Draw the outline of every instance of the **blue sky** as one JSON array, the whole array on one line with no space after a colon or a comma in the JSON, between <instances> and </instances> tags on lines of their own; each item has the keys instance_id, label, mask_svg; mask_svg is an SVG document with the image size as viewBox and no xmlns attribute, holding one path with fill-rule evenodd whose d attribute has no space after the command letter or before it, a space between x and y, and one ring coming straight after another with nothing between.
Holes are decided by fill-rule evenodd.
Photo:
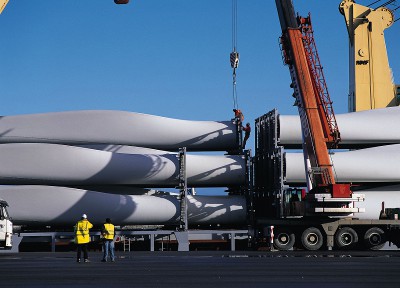
<instances>
[{"instance_id":1,"label":"blue sky","mask_svg":"<svg viewBox=\"0 0 400 288\"><path fill-rule=\"evenodd\" d=\"M11 0L0 16L0 85L0 115L9 115L92 109L121 110L151 114L181 119L200 120L229 120L232 116L232 73L228 55L232 51L231 0L131 0L129 5L115 5L113 0L73 0L65 1L43 0ZM247 121L254 124L254 119L275 108L282 114L297 114L291 95L289 70L282 63L278 40L281 32L274 0L238 0L238 51L240 55L240 63L237 73L237 86L239 107L243 110ZM343 17L338 10L339 1L303 0L294 0L295 10L305 17L311 11L317 46L336 114L347 112L348 77L348 39ZM399 51L400 20L385 32L390 62L396 82L400 83L400 66ZM253 136L247 145L254 148ZM371 1L361 1L357 3L368 5Z\"/></svg>"}]
</instances>

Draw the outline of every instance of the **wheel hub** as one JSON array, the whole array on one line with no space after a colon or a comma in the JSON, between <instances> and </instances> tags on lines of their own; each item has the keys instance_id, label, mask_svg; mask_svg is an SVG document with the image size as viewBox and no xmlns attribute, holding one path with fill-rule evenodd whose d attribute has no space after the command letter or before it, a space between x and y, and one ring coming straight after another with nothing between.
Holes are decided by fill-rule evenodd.
<instances>
[{"instance_id":1,"label":"wheel hub","mask_svg":"<svg viewBox=\"0 0 400 288\"><path fill-rule=\"evenodd\" d=\"M373 245L379 245L381 242L381 236L377 233L373 233L369 238L369 242Z\"/></svg>"},{"instance_id":2,"label":"wheel hub","mask_svg":"<svg viewBox=\"0 0 400 288\"><path fill-rule=\"evenodd\" d=\"M285 244L287 244L289 241L289 236L286 234L279 234L278 238L280 243Z\"/></svg>"},{"instance_id":3,"label":"wheel hub","mask_svg":"<svg viewBox=\"0 0 400 288\"><path fill-rule=\"evenodd\" d=\"M342 244L347 246L348 245L352 244L354 240L353 241L353 237L352 235L348 233L344 233L341 237L341 242Z\"/></svg>"},{"instance_id":4,"label":"wheel hub","mask_svg":"<svg viewBox=\"0 0 400 288\"><path fill-rule=\"evenodd\" d=\"M311 233L307 235L307 239L308 243L312 245L316 245L318 243L319 239L318 235L315 234L315 233Z\"/></svg>"}]
</instances>

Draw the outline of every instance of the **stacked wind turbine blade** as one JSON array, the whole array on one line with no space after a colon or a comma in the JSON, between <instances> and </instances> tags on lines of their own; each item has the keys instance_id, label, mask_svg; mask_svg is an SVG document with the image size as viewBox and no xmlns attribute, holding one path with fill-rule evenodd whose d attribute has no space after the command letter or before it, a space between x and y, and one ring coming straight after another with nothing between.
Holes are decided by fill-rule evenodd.
<instances>
[{"instance_id":1,"label":"stacked wind turbine blade","mask_svg":"<svg viewBox=\"0 0 400 288\"><path fill-rule=\"evenodd\" d=\"M177 195L172 195L161 193L155 193L147 196L148 190L142 189L143 195L119 195L72 188L34 185L35 186L26 185L18 186L0 187L0 197L7 200L14 224L19 225L34 225L38 226L49 225L66 225L71 226L83 211L90 216L90 221L94 224L101 224L107 218L112 217L114 223L121 225L133 224L142 225L174 225L179 223L180 202ZM188 218L191 224L244 224L246 217L246 205L244 197L238 196L194 196L188 195Z\"/></svg>"},{"instance_id":2,"label":"stacked wind turbine blade","mask_svg":"<svg viewBox=\"0 0 400 288\"><path fill-rule=\"evenodd\" d=\"M335 176L337 182L364 183L371 183L375 182L382 183L389 183L400 182L400 169L397 168L400 162L400 144L392 144L394 145L381 146L357 150L342 152L337 152L331 155L332 162L334 166ZM302 153L291 153L287 152L285 157L286 161L286 181L288 184L293 183L305 183L305 176L304 159Z\"/></svg>"},{"instance_id":3,"label":"stacked wind turbine blade","mask_svg":"<svg viewBox=\"0 0 400 288\"><path fill-rule=\"evenodd\" d=\"M105 144L117 144L138 146L171 151L176 151L180 148L185 147L191 151L229 151L235 148L237 141L236 124L231 121L195 121L181 120L145 114L121 111L74 111L51 113L10 116L2 116L0 123L0 143L29 143L84 144L96 143Z\"/></svg>"},{"instance_id":4,"label":"stacked wind turbine blade","mask_svg":"<svg viewBox=\"0 0 400 288\"><path fill-rule=\"evenodd\" d=\"M336 181L341 182L366 183L375 182L389 183L400 182L400 170L395 168L400 158L400 125L392 125L400 120L400 107L391 107L389 108L372 110L342 114L336 116L341 135L341 145L346 147L351 146L365 147L364 149L334 152L331 156L332 162L334 166L334 170L336 177ZM291 116L279 115L279 145L292 148L297 145L301 144L301 131L300 120L298 116ZM286 149L285 157L286 161L286 179L287 183L305 183L305 178L304 161L302 153L296 152ZM365 148L370 146L377 146L375 147Z\"/></svg>"},{"instance_id":5,"label":"stacked wind turbine blade","mask_svg":"<svg viewBox=\"0 0 400 288\"><path fill-rule=\"evenodd\" d=\"M400 107L390 107L388 108L371 110L342 114L338 114L336 118L340 132L341 138L340 147L345 148L347 147L352 148L356 147L358 148L390 144L396 144L400 143L400 125L395 124L400 122ZM279 145L286 147L294 147L301 148L302 139L300 119L299 116L285 115L279 115Z\"/></svg>"},{"instance_id":6,"label":"stacked wind turbine blade","mask_svg":"<svg viewBox=\"0 0 400 288\"><path fill-rule=\"evenodd\" d=\"M141 195L140 189L154 187L176 187L179 183L179 160L176 153L181 147L186 147L188 151L229 151L236 150L238 145L238 136L236 124L231 121L187 121L137 113L118 111L73 111L65 112L1 117L0 125L0 160L3 164L0 168L0 185L15 185L1 189L1 194L10 204L10 210L15 223L28 223L37 225L41 222L50 225L70 224L85 211L101 223L105 217L112 217L115 224L176 224L179 219L178 210L180 203L177 197L168 193L157 193L157 195ZM188 187L238 187L245 183L245 160L243 155L194 155L186 154L186 174ZM208 223L245 223L245 197L188 196L189 220L191 224ZM106 207L111 208L113 215L105 215ZM77 187L92 187L91 191L79 189Z\"/></svg>"},{"instance_id":7,"label":"stacked wind turbine blade","mask_svg":"<svg viewBox=\"0 0 400 288\"><path fill-rule=\"evenodd\" d=\"M116 153L66 145L34 143L17 143L0 145L0 160L3 164L0 168L0 184L31 184L72 186L81 185L132 185L144 187L174 187L178 185L179 163L176 154L166 152L162 154L134 154ZM225 156L209 155L187 155L187 175L188 185L194 187L223 187L244 184L245 180L244 168L246 164L242 155Z\"/></svg>"}]
</instances>

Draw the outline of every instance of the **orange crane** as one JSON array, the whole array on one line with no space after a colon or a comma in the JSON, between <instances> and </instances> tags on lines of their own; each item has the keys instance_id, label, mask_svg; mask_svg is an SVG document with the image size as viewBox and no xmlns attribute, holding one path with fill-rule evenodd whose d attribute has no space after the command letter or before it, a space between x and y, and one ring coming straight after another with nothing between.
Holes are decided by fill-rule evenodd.
<instances>
[{"instance_id":1,"label":"orange crane","mask_svg":"<svg viewBox=\"0 0 400 288\"><path fill-rule=\"evenodd\" d=\"M333 168L328 149L337 147L340 140L340 134L325 80L314 40L310 14L307 18L294 16L294 10L290 0L276 0L277 7L282 29L281 43L285 65L289 65L292 82L291 86L294 90L294 95L301 120L303 139L303 151L305 156L306 172L309 180L308 185L310 193L328 193L334 198L346 198L351 197L350 183L340 184L336 183Z\"/></svg>"}]
</instances>

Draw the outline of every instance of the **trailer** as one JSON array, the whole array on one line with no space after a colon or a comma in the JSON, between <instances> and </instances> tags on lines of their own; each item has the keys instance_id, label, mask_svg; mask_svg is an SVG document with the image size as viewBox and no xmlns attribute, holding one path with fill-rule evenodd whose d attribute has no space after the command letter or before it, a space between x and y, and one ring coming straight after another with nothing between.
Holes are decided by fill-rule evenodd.
<instances>
[{"instance_id":1,"label":"trailer","mask_svg":"<svg viewBox=\"0 0 400 288\"><path fill-rule=\"evenodd\" d=\"M310 218L293 218L277 219L259 218L257 225L264 228L262 231L268 232L262 236L268 238L269 233L268 227L275 227L273 231L274 238L273 241L274 248L279 250L302 249L313 251L323 249L325 244L326 249L331 250L335 247L335 249L346 250L378 250L384 247L385 243L388 241L399 247L400 231L400 222L397 220L362 220L354 218L337 219L325 218L320 219Z\"/></svg>"}]
</instances>

